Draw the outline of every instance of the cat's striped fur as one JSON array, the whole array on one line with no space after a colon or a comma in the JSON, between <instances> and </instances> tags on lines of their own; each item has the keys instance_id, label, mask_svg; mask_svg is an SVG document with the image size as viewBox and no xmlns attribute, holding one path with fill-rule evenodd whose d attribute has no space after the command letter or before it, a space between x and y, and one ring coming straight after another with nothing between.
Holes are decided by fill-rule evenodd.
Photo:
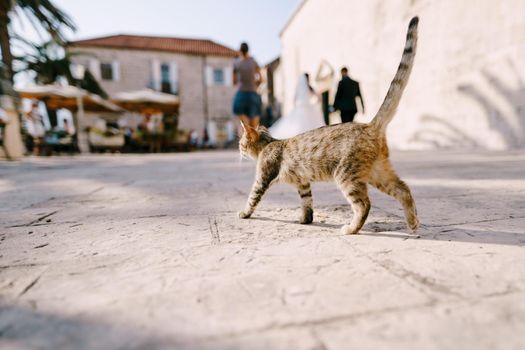
<instances>
[{"instance_id":1,"label":"cat's striped fur","mask_svg":"<svg viewBox=\"0 0 525 350\"><path fill-rule=\"evenodd\" d=\"M357 234L366 220L370 207L367 189L368 184L373 186L397 199L403 205L408 227L414 232L419 225L414 201L409 188L396 174L389 160L389 154L385 134L388 123L392 120L409 77L416 54L418 18L414 17L410 22L405 46L399 67L382 104L377 114L369 124L347 123L324 127L307 132L286 140L274 140L263 126L256 130L243 125L245 131L240 141L240 150L242 154L257 159L256 177L245 209L238 214L242 218L249 218L252 214L263 195L272 183L282 182L294 185L297 189L302 201L302 214L300 218L301 223L307 224L313 222L312 195L310 183L316 181L335 181L351 205L354 213L351 223L343 226L342 231L349 234Z\"/></svg>"}]
</instances>

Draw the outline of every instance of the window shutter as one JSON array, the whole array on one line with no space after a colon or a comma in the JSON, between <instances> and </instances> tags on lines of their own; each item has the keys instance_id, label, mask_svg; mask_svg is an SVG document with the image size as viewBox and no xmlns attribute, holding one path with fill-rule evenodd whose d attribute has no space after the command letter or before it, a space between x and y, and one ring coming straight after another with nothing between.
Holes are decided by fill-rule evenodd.
<instances>
[{"instance_id":1,"label":"window shutter","mask_svg":"<svg viewBox=\"0 0 525 350\"><path fill-rule=\"evenodd\" d=\"M170 65L170 73L171 87L172 93L176 94L179 90L178 85L179 76L178 78L178 69L177 62L172 61Z\"/></svg>"},{"instance_id":2,"label":"window shutter","mask_svg":"<svg viewBox=\"0 0 525 350\"><path fill-rule=\"evenodd\" d=\"M89 61L89 69L92 74L95 78L96 80L100 80L101 79L100 62L95 58L91 58Z\"/></svg>"},{"instance_id":3,"label":"window shutter","mask_svg":"<svg viewBox=\"0 0 525 350\"><path fill-rule=\"evenodd\" d=\"M210 66L206 66L205 73L206 84L207 86L211 86L214 85L213 78L213 68Z\"/></svg>"},{"instance_id":4,"label":"window shutter","mask_svg":"<svg viewBox=\"0 0 525 350\"><path fill-rule=\"evenodd\" d=\"M113 81L117 81L116 82L120 81L120 66L118 61L114 61L113 60L112 65Z\"/></svg>"},{"instance_id":5,"label":"window shutter","mask_svg":"<svg viewBox=\"0 0 525 350\"><path fill-rule=\"evenodd\" d=\"M232 86L233 84L233 68L231 67L225 67L224 69L223 67L224 81L224 85L227 86Z\"/></svg>"},{"instance_id":6,"label":"window shutter","mask_svg":"<svg viewBox=\"0 0 525 350\"><path fill-rule=\"evenodd\" d=\"M159 60L154 59L152 62L152 72L151 70L152 76L152 88L157 91L161 91L161 65L159 61Z\"/></svg>"}]
</instances>

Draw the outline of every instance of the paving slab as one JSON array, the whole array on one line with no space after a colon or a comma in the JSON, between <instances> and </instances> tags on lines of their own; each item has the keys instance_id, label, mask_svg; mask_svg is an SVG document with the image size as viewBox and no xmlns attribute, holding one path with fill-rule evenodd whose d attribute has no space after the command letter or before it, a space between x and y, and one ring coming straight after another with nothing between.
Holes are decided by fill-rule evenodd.
<instances>
[{"instance_id":1,"label":"paving slab","mask_svg":"<svg viewBox=\"0 0 525 350\"><path fill-rule=\"evenodd\" d=\"M0 163L0 348L5 349L468 349L525 349L525 155L520 153L394 152L392 158L397 171L413 190L422 225L417 235L410 234L405 227L402 210L396 201L371 189L372 211L360 235L342 235L338 229L351 218L351 210L334 184L322 183L313 185L315 220L311 225L299 225L300 202L294 188L282 184L272 187L251 220L238 220L236 212L243 208L254 174L254 162L240 162L236 151L151 155L103 155L27 159L14 163Z\"/></svg>"}]
</instances>

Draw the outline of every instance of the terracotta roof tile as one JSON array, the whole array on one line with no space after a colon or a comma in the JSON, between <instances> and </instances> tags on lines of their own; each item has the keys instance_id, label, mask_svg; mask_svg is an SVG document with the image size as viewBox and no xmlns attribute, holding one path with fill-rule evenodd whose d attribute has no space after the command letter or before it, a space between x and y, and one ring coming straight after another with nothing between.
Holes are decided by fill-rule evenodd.
<instances>
[{"instance_id":1,"label":"terracotta roof tile","mask_svg":"<svg viewBox=\"0 0 525 350\"><path fill-rule=\"evenodd\" d=\"M73 47L94 47L124 49L147 50L171 52L200 55L211 55L231 57L235 57L238 55L237 51L220 44L214 42L210 40L167 37L141 36L137 35L114 35L112 36L102 37L83 40L72 42L69 45Z\"/></svg>"}]
</instances>

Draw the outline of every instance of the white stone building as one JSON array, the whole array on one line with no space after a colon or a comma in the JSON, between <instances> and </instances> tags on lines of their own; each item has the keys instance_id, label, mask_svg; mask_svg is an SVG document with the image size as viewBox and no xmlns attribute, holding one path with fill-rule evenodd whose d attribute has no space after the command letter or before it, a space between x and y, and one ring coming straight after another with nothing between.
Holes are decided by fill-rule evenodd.
<instances>
[{"instance_id":1,"label":"white stone building","mask_svg":"<svg viewBox=\"0 0 525 350\"><path fill-rule=\"evenodd\" d=\"M231 101L236 89L232 83L232 68L237 52L227 47L209 40L186 39L182 38L127 35L115 35L73 42L69 47L69 51L80 55L72 56L75 61L86 66L99 81L104 90L111 96L119 92L138 90L148 88L178 95L180 100L179 128L203 132L207 121L222 121L231 119Z\"/></svg>"},{"instance_id":2,"label":"white stone building","mask_svg":"<svg viewBox=\"0 0 525 350\"><path fill-rule=\"evenodd\" d=\"M296 81L301 72L308 72L313 77L319 75L323 78L313 82L319 92L328 92L332 104L341 66L348 66L351 76L360 82L367 114L357 114L357 121L365 122L371 120L381 103L396 70L403 48L406 30L410 18L417 14L420 18L419 48L411 78L397 114L388 131L390 144L395 148L408 149L439 148L475 148L497 150L525 147L525 15L525 1L519 0L496 1L490 0L467 1L445 0L329 0L307 0L302 2L281 32L282 55L279 80L283 86L274 89L284 103L285 112L291 110Z\"/></svg>"}]
</instances>

